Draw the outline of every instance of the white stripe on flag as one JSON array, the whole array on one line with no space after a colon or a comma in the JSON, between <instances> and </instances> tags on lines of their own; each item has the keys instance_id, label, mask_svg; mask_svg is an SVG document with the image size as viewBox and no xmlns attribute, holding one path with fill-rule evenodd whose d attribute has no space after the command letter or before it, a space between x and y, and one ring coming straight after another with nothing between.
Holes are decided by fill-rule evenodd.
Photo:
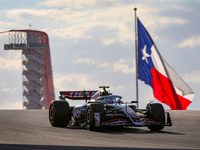
<instances>
[{"instance_id":1,"label":"white stripe on flag","mask_svg":"<svg viewBox=\"0 0 200 150\"><path fill-rule=\"evenodd\" d=\"M157 50L155 49L154 44L151 48L151 57L156 70L159 72L171 81L177 94L184 97L185 98L191 101L194 99L194 93L190 87L188 85L176 72L162 57L162 56L158 54ZM165 69L163 65L163 63L165 65Z\"/></svg>"}]
</instances>

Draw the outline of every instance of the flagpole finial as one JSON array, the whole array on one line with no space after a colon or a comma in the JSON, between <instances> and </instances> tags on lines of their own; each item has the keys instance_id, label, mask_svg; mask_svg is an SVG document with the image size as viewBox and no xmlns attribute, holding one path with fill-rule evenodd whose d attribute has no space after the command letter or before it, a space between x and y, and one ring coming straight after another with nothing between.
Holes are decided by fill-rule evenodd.
<instances>
[{"instance_id":1,"label":"flagpole finial","mask_svg":"<svg viewBox=\"0 0 200 150\"><path fill-rule=\"evenodd\" d=\"M137 8L135 6L134 10L137 11Z\"/></svg>"}]
</instances>

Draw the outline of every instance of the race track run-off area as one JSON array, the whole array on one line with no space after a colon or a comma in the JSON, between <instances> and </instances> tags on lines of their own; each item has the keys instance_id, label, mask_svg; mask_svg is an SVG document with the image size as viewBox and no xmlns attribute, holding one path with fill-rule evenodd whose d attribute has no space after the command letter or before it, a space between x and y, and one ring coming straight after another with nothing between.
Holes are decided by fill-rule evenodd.
<instances>
[{"instance_id":1,"label":"race track run-off area","mask_svg":"<svg viewBox=\"0 0 200 150\"><path fill-rule=\"evenodd\" d=\"M150 132L148 128L146 127L135 128L131 127L122 129L114 129L110 128L102 129L98 131L89 131L84 128L71 127L61 128L52 127L49 123L48 116L48 110L0 110L0 150L15 149L19 150L28 149L30 150L35 149L43 149L47 150L54 149L69 149L67 150L76 149L83 149L81 150L90 149L94 149L99 150L104 148L109 150L113 149L118 150L127 150L132 149L145 150L161 149L159 150L171 149L175 149L179 150L184 149L200 149L200 111L186 110L188 111L169 111L171 116L172 122L173 123L172 127L165 127L162 131L158 132Z\"/></svg>"}]
</instances>

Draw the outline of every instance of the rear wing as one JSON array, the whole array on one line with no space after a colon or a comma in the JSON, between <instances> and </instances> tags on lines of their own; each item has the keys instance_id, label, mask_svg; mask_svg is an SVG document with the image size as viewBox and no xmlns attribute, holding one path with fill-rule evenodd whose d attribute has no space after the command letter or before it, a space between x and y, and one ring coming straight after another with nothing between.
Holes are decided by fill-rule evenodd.
<instances>
[{"instance_id":1,"label":"rear wing","mask_svg":"<svg viewBox=\"0 0 200 150\"><path fill-rule=\"evenodd\" d=\"M60 96L59 98L63 100L66 98L68 99L75 100L87 100L91 99L92 96L97 92L99 91L60 91Z\"/></svg>"}]
</instances>

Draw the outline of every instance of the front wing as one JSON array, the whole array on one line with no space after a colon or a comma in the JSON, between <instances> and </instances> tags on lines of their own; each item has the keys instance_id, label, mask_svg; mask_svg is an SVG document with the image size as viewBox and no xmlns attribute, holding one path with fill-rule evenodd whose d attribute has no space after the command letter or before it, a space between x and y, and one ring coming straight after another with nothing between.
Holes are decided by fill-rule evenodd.
<instances>
[{"instance_id":1,"label":"front wing","mask_svg":"<svg viewBox=\"0 0 200 150\"><path fill-rule=\"evenodd\" d=\"M172 124L170 116L168 112L167 113L167 123L165 123L151 119L150 118L146 118L142 121L137 121L139 120L133 121L136 119L132 118L125 118L119 117L107 119L103 121L100 120L100 113L94 113L94 126L98 127L103 126L133 126L137 127L152 126L154 125L159 126L159 125L162 126L172 126Z\"/></svg>"}]
</instances>

